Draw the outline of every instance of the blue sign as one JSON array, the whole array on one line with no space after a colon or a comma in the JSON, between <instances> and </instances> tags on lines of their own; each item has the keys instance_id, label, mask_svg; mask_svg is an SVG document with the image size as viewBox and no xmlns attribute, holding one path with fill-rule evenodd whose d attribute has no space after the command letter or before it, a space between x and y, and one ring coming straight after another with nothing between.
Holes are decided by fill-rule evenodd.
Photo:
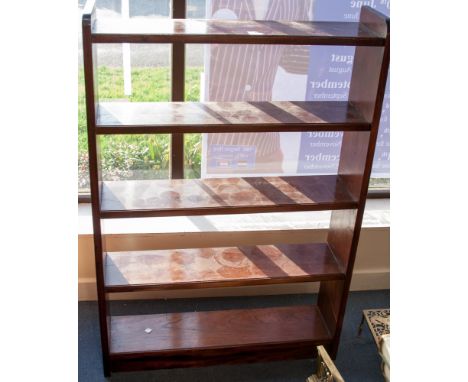
<instances>
[{"instance_id":1,"label":"blue sign","mask_svg":"<svg viewBox=\"0 0 468 382\"><path fill-rule=\"evenodd\" d=\"M307 82L306 101L344 101L348 99L355 49L355 47L313 46L310 49L310 58ZM320 135L302 132L297 172L302 173L329 174L337 172L342 138L342 133L324 133ZM336 21L355 22L359 21L360 8L365 5L369 6L385 14L389 14L389 0L369 0L365 1L345 0L315 0L313 8L313 21ZM390 104L389 81L387 81L384 103L380 122L379 133L372 172L372 177L389 177L389 141L390 115L389 110Z\"/></svg>"},{"instance_id":2,"label":"blue sign","mask_svg":"<svg viewBox=\"0 0 468 382\"><path fill-rule=\"evenodd\" d=\"M223 169L253 169L255 166L256 150L256 146L237 145L233 145L213 144L208 146L208 165L210 168Z\"/></svg>"}]
</instances>

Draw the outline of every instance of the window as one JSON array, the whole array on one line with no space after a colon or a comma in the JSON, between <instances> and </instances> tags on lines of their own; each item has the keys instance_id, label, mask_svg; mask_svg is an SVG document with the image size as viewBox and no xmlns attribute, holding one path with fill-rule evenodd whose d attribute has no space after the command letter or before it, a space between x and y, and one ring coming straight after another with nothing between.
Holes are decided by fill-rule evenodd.
<instances>
[{"instance_id":1,"label":"window","mask_svg":"<svg viewBox=\"0 0 468 382\"><path fill-rule=\"evenodd\" d=\"M292 46L219 46L186 45L185 78L185 101L211 101L309 100L316 101L347 100L355 47ZM231 134L186 134L184 138L184 175L189 178L217 176L224 174L287 174L332 173L337 171L342 133L287 133ZM121 100L147 102L169 101L171 89L171 49L170 45L140 44L99 44L98 49L98 93L101 100ZM221 8L221 0L187 0L187 18L303 19L348 21L356 21L362 4L370 3L383 13L389 12L389 1L369 2L351 2L347 0L323 0L291 2L289 9L284 2L257 2L253 8L250 0L239 1L229 9ZM169 177L170 155L170 135L151 135L143 136L123 135L101 137L101 152L104 179L148 179ZM97 0L97 17L142 17L155 19L168 18L171 10L168 0ZM387 86L370 188L389 189L389 90ZM86 124L81 38L81 33L79 39L79 152L78 164L79 168L78 189L81 194L89 193ZM233 62L233 57L237 57L237 67L229 67L228 63ZM84 7L84 0L79 0L79 11ZM81 11L78 25L81 32Z\"/></svg>"}]
</instances>

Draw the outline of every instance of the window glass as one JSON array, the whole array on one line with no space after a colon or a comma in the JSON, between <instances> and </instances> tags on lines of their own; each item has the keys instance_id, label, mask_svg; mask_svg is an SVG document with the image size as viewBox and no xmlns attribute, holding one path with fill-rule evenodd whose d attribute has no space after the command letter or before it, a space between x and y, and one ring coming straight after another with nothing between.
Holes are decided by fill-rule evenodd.
<instances>
[{"instance_id":1,"label":"window glass","mask_svg":"<svg viewBox=\"0 0 468 382\"><path fill-rule=\"evenodd\" d=\"M347 99L354 52L354 47L292 46L218 46L192 44L186 46L185 101L277 101L288 100L334 101ZM285 133L268 134L186 134L184 138L184 171L187 178L218 176L225 174L284 174L337 173L342 134L327 133ZM98 49L98 91L101 101L154 102L170 101L170 46L166 44L99 44ZM357 21L360 6L369 5L384 13L389 14L389 2L385 0L372 1L326 0L268 1L238 0L227 8L221 0L187 0L187 18L208 18L271 19ZM127 177L161 178L169 176L170 135L133 136L102 137L104 177ZM170 16L170 0L97 0L97 17L112 17L151 18L166 18ZM81 29L81 15L85 0L79 0L78 13L79 45L79 106L78 127L79 131L78 192L89 193L89 184ZM389 90L387 86L370 187L389 188ZM229 68L229 63L233 61L237 64Z\"/></svg>"}]
</instances>

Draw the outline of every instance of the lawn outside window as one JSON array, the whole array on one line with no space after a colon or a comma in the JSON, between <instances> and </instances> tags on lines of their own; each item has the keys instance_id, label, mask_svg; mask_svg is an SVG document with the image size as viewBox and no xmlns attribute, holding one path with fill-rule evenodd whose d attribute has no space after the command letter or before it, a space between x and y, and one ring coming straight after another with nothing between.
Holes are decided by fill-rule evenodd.
<instances>
[{"instance_id":1,"label":"lawn outside window","mask_svg":"<svg viewBox=\"0 0 468 382\"><path fill-rule=\"evenodd\" d=\"M170 46L160 44L156 49L140 44L131 44L131 86L132 90L131 95L124 94L124 71L122 65L122 44L101 44L98 48L98 68L97 72L99 100L125 100L129 102L154 102L171 101L171 71ZM121 135L101 137L101 147L103 178L108 180L144 178L156 179L169 178L171 144L169 135ZM78 82L79 86L78 107L78 192L80 202L89 202L89 183L86 115L81 34L79 40L79 71ZM199 101L203 92L200 85L205 67L204 46L186 46L185 95L185 101ZM202 134L184 134L184 178L198 178L202 177ZM143 4L130 2L130 17L147 17L166 18L170 15L169 1L151 0ZM97 17L120 17L121 2L116 0L102 0L97 2ZM370 183L369 197L389 198L390 178L371 178ZM187 0L187 16L194 18L206 18L206 0ZM79 0L79 18L80 22L84 0Z\"/></svg>"}]
</instances>

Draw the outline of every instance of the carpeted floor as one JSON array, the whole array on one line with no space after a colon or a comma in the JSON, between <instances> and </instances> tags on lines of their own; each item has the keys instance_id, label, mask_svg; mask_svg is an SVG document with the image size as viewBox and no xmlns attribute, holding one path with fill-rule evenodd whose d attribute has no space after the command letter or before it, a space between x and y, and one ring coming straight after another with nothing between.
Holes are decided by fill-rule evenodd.
<instances>
[{"instance_id":1,"label":"carpeted floor","mask_svg":"<svg viewBox=\"0 0 468 382\"><path fill-rule=\"evenodd\" d=\"M138 372L112 373L111 381L150 382L292 382L305 382L306 378L315 370L314 360L291 361L183 369L176 369ZM339 353L335 363L346 382L383 382L380 371L380 360L372 337L366 325L360 337L357 337L357 330L362 316L361 313L363 309L390 307L390 294L388 290L378 291L352 292L349 299L342 333ZM283 295L281 296L239 297L216 298L189 300L151 301L130 301L124 302L116 301L111 303L112 314L118 315L184 311L256 307L279 306L314 303L316 295ZM97 304L93 302L80 302L79 307L79 382L107 381L103 375L101 360Z\"/></svg>"}]
</instances>

